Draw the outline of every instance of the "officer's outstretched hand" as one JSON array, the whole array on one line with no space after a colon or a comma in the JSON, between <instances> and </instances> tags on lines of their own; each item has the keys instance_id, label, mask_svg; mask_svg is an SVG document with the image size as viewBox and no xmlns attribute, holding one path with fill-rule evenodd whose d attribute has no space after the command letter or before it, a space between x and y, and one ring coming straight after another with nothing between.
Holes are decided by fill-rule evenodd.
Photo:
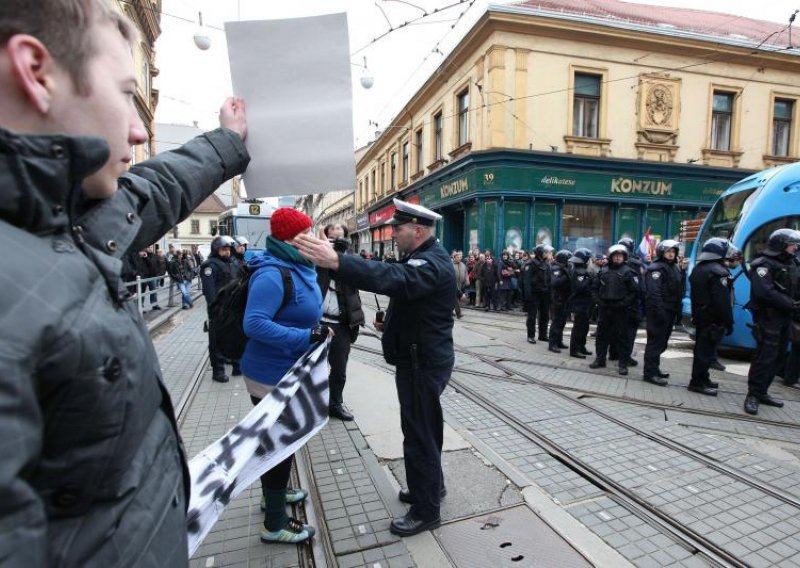
<instances>
[{"instance_id":1,"label":"officer's outstretched hand","mask_svg":"<svg viewBox=\"0 0 800 568\"><path fill-rule=\"evenodd\" d=\"M239 97L228 97L225 101L220 109L219 116L220 126L231 130L237 133L243 141L247 138L247 126L245 108L245 102L243 98Z\"/></svg>"},{"instance_id":2,"label":"officer's outstretched hand","mask_svg":"<svg viewBox=\"0 0 800 568\"><path fill-rule=\"evenodd\" d=\"M335 270L339 269L339 255L336 253L331 244L327 239L320 239L308 233L300 233L290 243L297 248L301 255L314 264L318 266Z\"/></svg>"}]
</instances>

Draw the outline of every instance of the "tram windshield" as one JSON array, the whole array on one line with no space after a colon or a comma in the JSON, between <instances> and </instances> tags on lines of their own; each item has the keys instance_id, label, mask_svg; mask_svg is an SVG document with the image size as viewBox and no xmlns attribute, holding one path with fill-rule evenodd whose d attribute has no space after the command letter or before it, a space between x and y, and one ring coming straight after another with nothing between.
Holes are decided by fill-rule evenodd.
<instances>
[{"instance_id":1,"label":"tram windshield","mask_svg":"<svg viewBox=\"0 0 800 568\"><path fill-rule=\"evenodd\" d=\"M717 202L709 215L709 220L704 224L702 233L696 242L703 243L709 239L715 237L727 239L731 238L738 223L754 201L759 192L760 186L749 189L745 189L723 197Z\"/></svg>"},{"instance_id":2,"label":"tram windshield","mask_svg":"<svg viewBox=\"0 0 800 568\"><path fill-rule=\"evenodd\" d=\"M235 235L240 236L244 236L249 242L248 248L261 250L266 248L266 239L269 234L269 220L265 217L236 217L235 222L236 226Z\"/></svg>"}]
</instances>

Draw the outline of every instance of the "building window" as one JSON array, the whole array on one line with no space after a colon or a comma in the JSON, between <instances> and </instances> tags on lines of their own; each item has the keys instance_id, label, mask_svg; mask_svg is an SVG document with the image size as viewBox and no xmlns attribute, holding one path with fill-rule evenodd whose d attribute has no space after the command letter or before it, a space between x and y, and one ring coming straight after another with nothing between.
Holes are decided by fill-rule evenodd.
<instances>
[{"instance_id":1,"label":"building window","mask_svg":"<svg viewBox=\"0 0 800 568\"><path fill-rule=\"evenodd\" d=\"M390 159L390 186L393 191L396 185L396 181L397 157L396 152L392 152Z\"/></svg>"},{"instance_id":2,"label":"building window","mask_svg":"<svg viewBox=\"0 0 800 568\"><path fill-rule=\"evenodd\" d=\"M565 203L562 208L562 231L561 248L572 250L583 247L588 248L595 254L605 252L611 243L612 206L608 205L594 205L582 203Z\"/></svg>"},{"instance_id":3,"label":"building window","mask_svg":"<svg viewBox=\"0 0 800 568\"><path fill-rule=\"evenodd\" d=\"M402 144L402 178L404 182L407 182L409 178L409 170L410 166L409 155L409 142L407 141Z\"/></svg>"},{"instance_id":4,"label":"building window","mask_svg":"<svg viewBox=\"0 0 800 568\"><path fill-rule=\"evenodd\" d=\"M729 151L731 143L731 134L733 110L733 94L720 92L715 91L713 95L711 131L711 148L714 150Z\"/></svg>"},{"instance_id":5,"label":"building window","mask_svg":"<svg viewBox=\"0 0 800 568\"><path fill-rule=\"evenodd\" d=\"M468 90L465 90L457 96L458 128L458 147L468 143L469 139L469 94Z\"/></svg>"},{"instance_id":6,"label":"building window","mask_svg":"<svg viewBox=\"0 0 800 568\"><path fill-rule=\"evenodd\" d=\"M213 235L216 233L217 229L217 221L215 220L209 220L209 234Z\"/></svg>"},{"instance_id":7,"label":"building window","mask_svg":"<svg viewBox=\"0 0 800 568\"><path fill-rule=\"evenodd\" d=\"M433 116L434 136L434 161L442 160L443 156L442 140L443 118L442 112L440 112Z\"/></svg>"},{"instance_id":8,"label":"building window","mask_svg":"<svg viewBox=\"0 0 800 568\"><path fill-rule=\"evenodd\" d=\"M360 202L362 203L366 200L364 200L363 189L363 180L359 180L358 185L358 197Z\"/></svg>"},{"instance_id":9,"label":"building window","mask_svg":"<svg viewBox=\"0 0 800 568\"><path fill-rule=\"evenodd\" d=\"M191 228L190 230L191 234L195 235L200 234L200 221L195 219L194 219L192 220L191 221Z\"/></svg>"},{"instance_id":10,"label":"building window","mask_svg":"<svg viewBox=\"0 0 800 568\"><path fill-rule=\"evenodd\" d=\"M386 194L387 187L386 184L386 165L383 161L380 166L380 182L381 194Z\"/></svg>"},{"instance_id":11,"label":"building window","mask_svg":"<svg viewBox=\"0 0 800 568\"><path fill-rule=\"evenodd\" d=\"M772 155L777 156L790 156L790 147L792 120L794 101L783 99L775 99L773 113L773 122Z\"/></svg>"},{"instance_id":12,"label":"building window","mask_svg":"<svg viewBox=\"0 0 800 568\"><path fill-rule=\"evenodd\" d=\"M371 172L371 198L377 198L376 183L376 171L374 168Z\"/></svg>"},{"instance_id":13,"label":"building window","mask_svg":"<svg viewBox=\"0 0 800 568\"><path fill-rule=\"evenodd\" d=\"M576 73L574 79L573 135L582 137L597 138L599 121L601 85L601 76L581 73Z\"/></svg>"},{"instance_id":14,"label":"building window","mask_svg":"<svg viewBox=\"0 0 800 568\"><path fill-rule=\"evenodd\" d=\"M423 129L421 128L416 131L415 136L415 150L416 154L415 158L416 164L416 172L421 172L424 166L423 163Z\"/></svg>"}]
</instances>

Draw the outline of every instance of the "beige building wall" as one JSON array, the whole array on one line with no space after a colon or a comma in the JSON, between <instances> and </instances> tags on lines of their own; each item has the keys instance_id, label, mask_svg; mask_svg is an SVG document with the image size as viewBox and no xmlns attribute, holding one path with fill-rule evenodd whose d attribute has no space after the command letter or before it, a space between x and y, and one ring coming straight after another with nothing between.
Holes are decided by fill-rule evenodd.
<instances>
[{"instance_id":1,"label":"beige building wall","mask_svg":"<svg viewBox=\"0 0 800 568\"><path fill-rule=\"evenodd\" d=\"M215 224L220 213L203 213L194 211L190 217L186 219L177 226L177 237L174 237L174 232L168 235L168 241L179 246L184 249L189 249L192 244L209 246L213 237L210 230L212 220ZM192 233L192 220L199 221L199 233Z\"/></svg>"},{"instance_id":2,"label":"beige building wall","mask_svg":"<svg viewBox=\"0 0 800 568\"><path fill-rule=\"evenodd\" d=\"M800 56L775 53L753 57L750 48L721 46L708 42L609 28L595 24L556 22L527 15L490 13L482 18L441 66L357 162L356 212L408 185L402 178L401 147L407 139L411 146L410 183L429 174L446 162L435 162L433 116L441 111L444 119L442 138L444 160L452 161L469 152L494 148L528 149L595 156L758 169L800 159ZM602 76L600 121L597 139L572 137L573 76L577 70ZM711 107L714 88L735 93L730 152L710 151ZM769 156L774 96L795 100L789 158ZM465 147L457 148L456 95L464 89L469 89L469 142ZM653 124L648 116L654 84L671 97L668 113L658 116L662 124ZM416 171L415 132L423 128L423 170ZM397 152L397 174L393 184L389 177L390 153ZM381 186L381 164L386 166L387 182ZM376 172L376 191L372 192L372 172Z\"/></svg>"}]
</instances>

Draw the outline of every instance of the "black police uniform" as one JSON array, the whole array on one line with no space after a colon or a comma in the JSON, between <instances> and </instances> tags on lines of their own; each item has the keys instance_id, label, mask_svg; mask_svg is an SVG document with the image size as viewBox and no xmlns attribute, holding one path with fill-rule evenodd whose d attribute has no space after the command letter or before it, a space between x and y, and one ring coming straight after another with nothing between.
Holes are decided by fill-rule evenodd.
<instances>
[{"instance_id":1,"label":"black police uniform","mask_svg":"<svg viewBox=\"0 0 800 568\"><path fill-rule=\"evenodd\" d=\"M563 343L563 330L565 326L568 315L568 302L571 291L571 284L569 270L566 262L555 261L550 265L551 277L551 297L553 318L551 324L549 334L549 349L554 351L566 347Z\"/></svg>"},{"instance_id":2,"label":"black police uniform","mask_svg":"<svg viewBox=\"0 0 800 568\"><path fill-rule=\"evenodd\" d=\"M441 452L443 440L443 417L439 398L449 381L454 363L452 299L456 283L454 266L445 249L432 237L397 263L378 263L366 261L355 255L342 255L336 277L338 281L348 283L356 288L388 295L391 299L385 317L382 344L385 360L396 367L396 383L400 405L404 455L408 487L413 501L410 512L417 520L432 521L439 518L440 492L444 488L441 464Z\"/></svg>"},{"instance_id":3,"label":"black police uniform","mask_svg":"<svg viewBox=\"0 0 800 568\"><path fill-rule=\"evenodd\" d=\"M523 283L528 301L528 309L526 323L528 339L536 339L537 318L539 330L538 340L548 341L548 331L551 285L551 272L548 264L544 259L535 257L523 265Z\"/></svg>"},{"instance_id":4,"label":"black police uniform","mask_svg":"<svg viewBox=\"0 0 800 568\"><path fill-rule=\"evenodd\" d=\"M754 333L757 343L756 351L748 372L748 394L753 395L762 402L782 362L785 358L794 303L791 286L792 257L784 252L774 256L766 254L768 249L752 262L750 268L751 294L748 306L753 315Z\"/></svg>"},{"instance_id":5,"label":"black police uniform","mask_svg":"<svg viewBox=\"0 0 800 568\"><path fill-rule=\"evenodd\" d=\"M692 370L690 386L700 389L710 387L709 369L716 356L716 349L724 334L733 332L733 288L730 273L721 260L700 261L693 270L689 279L691 284L692 322L696 329Z\"/></svg>"},{"instance_id":6,"label":"black police uniform","mask_svg":"<svg viewBox=\"0 0 800 568\"><path fill-rule=\"evenodd\" d=\"M676 317L680 312L684 289L683 284L683 274L675 261L670 262L662 257L649 264L645 276L646 326L647 334L647 341L644 356L643 377L649 379L661 375L660 364L660 356L666 350Z\"/></svg>"},{"instance_id":7,"label":"black police uniform","mask_svg":"<svg viewBox=\"0 0 800 568\"><path fill-rule=\"evenodd\" d=\"M796 386L800 380L800 313L793 313L791 326L795 329L790 328L790 337L792 345L791 350L788 356L783 374L784 381L787 386ZM790 280L792 284L792 296L795 303L800 302L800 257L796 254L792 259L790 271Z\"/></svg>"},{"instance_id":8,"label":"black police uniform","mask_svg":"<svg viewBox=\"0 0 800 568\"><path fill-rule=\"evenodd\" d=\"M206 299L209 321L211 317L210 306L215 299L220 288L233 278L233 268L231 262L216 255L212 254L200 267L200 276L202 283L202 291ZM209 356L214 380L225 379L225 359L216 346L216 339L212 331L214 327L209 325Z\"/></svg>"},{"instance_id":9,"label":"black police uniform","mask_svg":"<svg viewBox=\"0 0 800 568\"><path fill-rule=\"evenodd\" d=\"M571 292L569 299L569 308L573 315L573 325L570 337L570 355L578 357L591 354L586 348L587 335L589 331L589 322L593 304L593 278L585 264L575 264L570 272Z\"/></svg>"},{"instance_id":10,"label":"black police uniform","mask_svg":"<svg viewBox=\"0 0 800 568\"><path fill-rule=\"evenodd\" d=\"M628 340L628 325L631 318L630 312L638 309L639 292L640 288L639 277L627 263L616 265L609 260L609 264L601 269L594 283L596 301L599 307L599 319L596 340L596 358L592 366L605 366L607 350L613 345L618 356L620 370L626 369L631 353Z\"/></svg>"}]
</instances>

